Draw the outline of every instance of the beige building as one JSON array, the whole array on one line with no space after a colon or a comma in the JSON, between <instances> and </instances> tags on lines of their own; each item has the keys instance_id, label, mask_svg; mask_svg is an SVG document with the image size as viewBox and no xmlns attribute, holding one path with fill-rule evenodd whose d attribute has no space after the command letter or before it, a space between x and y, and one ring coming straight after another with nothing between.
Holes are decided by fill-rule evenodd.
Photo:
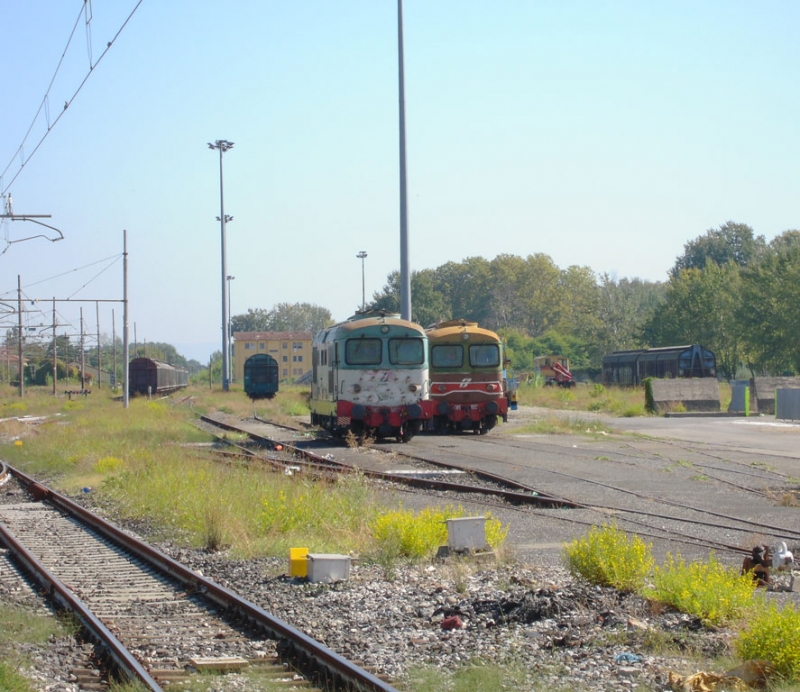
<instances>
[{"instance_id":1,"label":"beige building","mask_svg":"<svg viewBox=\"0 0 800 692\"><path fill-rule=\"evenodd\" d=\"M312 344L313 334L309 332L236 332L232 335L234 340L233 351L233 376L234 382L243 383L244 364L248 357L258 354L266 354L271 356L277 361L279 369L279 376L281 380L296 380L312 368Z\"/></svg>"}]
</instances>

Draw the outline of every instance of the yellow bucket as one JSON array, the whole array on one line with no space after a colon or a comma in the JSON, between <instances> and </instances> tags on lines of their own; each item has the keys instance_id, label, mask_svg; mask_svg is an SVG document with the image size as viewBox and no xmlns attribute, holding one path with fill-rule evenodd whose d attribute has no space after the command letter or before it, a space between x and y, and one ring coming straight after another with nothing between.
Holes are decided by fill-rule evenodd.
<instances>
[{"instance_id":1,"label":"yellow bucket","mask_svg":"<svg viewBox=\"0 0 800 692\"><path fill-rule=\"evenodd\" d=\"M307 563L308 548L290 548L289 571L289 577L299 577L303 578L307 577L307 572L308 568Z\"/></svg>"}]
</instances>

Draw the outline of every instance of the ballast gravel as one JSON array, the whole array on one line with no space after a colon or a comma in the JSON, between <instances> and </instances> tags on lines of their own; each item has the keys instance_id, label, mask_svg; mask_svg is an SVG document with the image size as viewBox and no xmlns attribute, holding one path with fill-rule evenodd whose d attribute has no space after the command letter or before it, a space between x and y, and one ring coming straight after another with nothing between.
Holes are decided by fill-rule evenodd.
<instances>
[{"instance_id":1,"label":"ballast gravel","mask_svg":"<svg viewBox=\"0 0 800 692\"><path fill-rule=\"evenodd\" d=\"M513 670L517 690L586 690L590 692L669 689L670 670L685 675L698 671L698 657L723 655L731 649L732 631L704 629L696 618L655 608L641 597L591 585L570 575L560 564L524 564L515 560L452 558L427 565L380 565L351 560L349 580L325 584L289 577L289 557L236 560L225 553L188 549L170 541L155 545L170 556L246 598L345 657L391 679L396 688L413 692L414 673L418 668L435 667L453 671L464 665L495 664ZM78 692L72 669L90 667L95 660L92 645L72 637L61 637L42 646L27 645L16 651L25 663L19 670L32 680L35 689L50 692ZM32 609L38 599L33 592L20 586L12 565L4 561L0 565L0 599ZM221 692L253 689L246 675L231 674L216 678L212 689ZM145 538L157 531L145 521L125 528ZM177 657L187 661L197 652L187 651ZM13 489L1 501L15 501Z\"/></svg>"},{"instance_id":2,"label":"ballast gravel","mask_svg":"<svg viewBox=\"0 0 800 692\"><path fill-rule=\"evenodd\" d=\"M287 576L288 562L272 559L237 561L227 559L225 555L191 551L168 544L160 548L206 576L239 593L344 656L389 676L400 688L412 690L410 675L416 668L434 666L453 671L466 664L497 664L515 668L522 689L581 690L668 689L669 672L696 673L692 659L648 654L644 642L657 639L674 651L688 646L696 652L716 657L728 650L731 633L703 629L698 619L677 613L659 612L641 597L591 585L573 577L560 566L525 566L518 564L482 564L463 559L424 566L395 566L392 570L376 564L351 564L350 579L325 585Z\"/></svg>"}]
</instances>

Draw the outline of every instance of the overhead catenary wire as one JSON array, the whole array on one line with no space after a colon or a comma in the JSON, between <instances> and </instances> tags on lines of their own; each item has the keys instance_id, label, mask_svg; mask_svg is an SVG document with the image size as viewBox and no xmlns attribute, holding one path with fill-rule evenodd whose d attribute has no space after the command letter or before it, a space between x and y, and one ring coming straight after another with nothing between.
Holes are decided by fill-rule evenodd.
<instances>
[{"instance_id":1,"label":"overhead catenary wire","mask_svg":"<svg viewBox=\"0 0 800 692\"><path fill-rule=\"evenodd\" d=\"M105 268L94 277L95 278L107 270L123 257L122 253L100 259L78 267L73 268L64 272L35 281L24 285L23 288L26 289L42 284L97 265L106 262L110 262ZM6 296L15 296L17 292L16 288L0 293L0 300L7 299ZM92 279L84 285L86 285L95 279Z\"/></svg>"},{"instance_id":2,"label":"overhead catenary wire","mask_svg":"<svg viewBox=\"0 0 800 692\"><path fill-rule=\"evenodd\" d=\"M83 12L87 13L86 29L87 33L87 41L90 42L90 26L91 19L88 14L90 10L90 3L84 1L79 12L63 53L43 99L21 143L0 175L1 182L17 156L23 156L19 168L8 183L4 184L0 182L0 195L5 194L40 147L57 123L80 92L97 66L101 62L139 7L143 0L138 0L133 8L93 65L91 61L91 48L89 48L89 68L83 79L73 93L71 97L66 100L62 109L52 123L49 122L49 102L50 92L70 45ZM28 156L24 156L25 143L44 108L48 123L45 131Z\"/></svg>"}]
</instances>

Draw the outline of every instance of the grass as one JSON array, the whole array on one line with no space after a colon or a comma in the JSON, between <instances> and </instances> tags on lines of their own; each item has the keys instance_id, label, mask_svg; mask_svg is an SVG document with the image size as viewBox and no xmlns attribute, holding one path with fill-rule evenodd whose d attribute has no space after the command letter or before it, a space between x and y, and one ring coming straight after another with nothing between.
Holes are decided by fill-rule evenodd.
<instances>
[{"instance_id":1,"label":"grass","mask_svg":"<svg viewBox=\"0 0 800 692\"><path fill-rule=\"evenodd\" d=\"M621 387L582 383L570 388L563 388L556 386L538 386L534 383L520 385L518 392L518 403L522 405L569 411L581 411L601 413L614 417L633 417L649 415L645 407L645 394L643 386L633 387ZM721 411L727 410L731 399L731 389L728 383L720 382Z\"/></svg>"},{"instance_id":2,"label":"grass","mask_svg":"<svg viewBox=\"0 0 800 692\"><path fill-rule=\"evenodd\" d=\"M640 387L625 388L621 387L611 387L607 388L602 385L580 383L570 388L563 388L556 386L535 386L535 384L522 384L518 391L518 404L561 410L602 413L613 416L628 417L646 415L644 403L644 389Z\"/></svg>"},{"instance_id":3,"label":"grass","mask_svg":"<svg viewBox=\"0 0 800 692\"><path fill-rule=\"evenodd\" d=\"M613 429L599 421L589 420L577 415L568 417L551 414L538 419L530 424L514 427L513 434L586 434L598 437L604 435L612 434Z\"/></svg>"},{"instance_id":4,"label":"grass","mask_svg":"<svg viewBox=\"0 0 800 692\"><path fill-rule=\"evenodd\" d=\"M532 687L528 684L526 670L522 664L497 665L481 661L472 661L453 670L432 667L416 668L410 671L407 682L399 689L417 692L482 692L498 690L535 690L559 692L550 686Z\"/></svg>"},{"instance_id":5,"label":"grass","mask_svg":"<svg viewBox=\"0 0 800 692\"><path fill-rule=\"evenodd\" d=\"M76 627L70 620L43 615L33 615L26 609L9 605L0 605L0 690L11 692L31 692L35 689L29 680L20 672L25 670L27 663L26 659L18 653L20 643L44 645L50 638L64 636L75 631Z\"/></svg>"},{"instance_id":6,"label":"grass","mask_svg":"<svg viewBox=\"0 0 800 692\"><path fill-rule=\"evenodd\" d=\"M194 386L167 400L132 399L127 409L102 390L78 404L31 393L25 407L42 405L58 415L34 428L22 429L18 420L0 421L0 440L4 440L3 459L33 475L45 475L56 488L67 494L89 494L95 501L111 507L124 519L150 518L161 529L158 538L173 538L192 546L212 549L229 548L233 557L286 556L290 547L304 546L321 553L353 553L386 564L398 559L421 558L408 548L409 542L423 545L426 557L447 540L444 517L464 516L459 508L431 509L416 516L382 506L377 491L360 473L342 476L330 481L311 480L300 473L289 476L253 462L235 462L215 456L212 436L193 425L199 411L225 410L238 417L252 415L253 403L240 392L221 393ZM256 402L263 415L274 417L266 408L293 410L302 402L304 393L288 391L269 401ZM487 520L487 538L497 547L505 540L505 532L496 520ZM402 541L392 532L378 531L403 517ZM430 530L431 516L437 531Z\"/></svg>"}]
</instances>

